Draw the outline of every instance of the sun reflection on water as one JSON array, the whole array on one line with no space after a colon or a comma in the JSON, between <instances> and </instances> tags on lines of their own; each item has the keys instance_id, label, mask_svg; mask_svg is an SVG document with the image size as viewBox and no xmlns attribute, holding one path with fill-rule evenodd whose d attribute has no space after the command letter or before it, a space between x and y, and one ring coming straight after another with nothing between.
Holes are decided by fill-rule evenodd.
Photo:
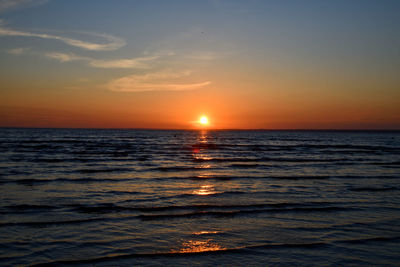
<instances>
[{"instance_id":1,"label":"sun reflection on water","mask_svg":"<svg viewBox=\"0 0 400 267\"><path fill-rule=\"evenodd\" d=\"M193 155L193 157L195 160L196 161L209 161L213 160L213 158L209 156L199 155ZM199 153L198 151L197 153Z\"/></svg>"},{"instance_id":2,"label":"sun reflection on water","mask_svg":"<svg viewBox=\"0 0 400 267\"><path fill-rule=\"evenodd\" d=\"M203 195L201 196L208 195L216 194L215 187L212 185L201 185L199 189L193 191L192 194L199 195Z\"/></svg>"},{"instance_id":3,"label":"sun reflection on water","mask_svg":"<svg viewBox=\"0 0 400 267\"><path fill-rule=\"evenodd\" d=\"M214 173L210 172L202 172L202 173L196 176L196 178L203 179L205 179L210 178L214 176Z\"/></svg>"},{"instance_id":4,"label":"sun reflection on water","mask_svg":"<svg viewBox=\"0 0 400 267\"><path fill-rule=\"evenodd\" d=\"M211 168L211 165L209 164L202 164L202 166L201 164L199 168L202 169L207 169Z\"/></svg>"},{"instance_id":5,"label":"sun reflection on water","mask_svg":"<svg viewBox=\"0 0 400 267\"><path fill-rule=\"evenodd\" d=\"M200 143L206 143L208 142L207 138L208 140L207 130L202 130L200 133L199 139Z\"/></svg>"},{"instance_id":6,"label":"sun reflection on water","mask_svg":"<svg viewBox=\"0 0 400 267\"><path fill-rule=\"evenodd\" d=\"M207 235L221 233L218 231L200 231L198 232L194 232L191 234L196 235Z\"/></svg>"},{"instance_id":7,"label":"sun reflection on water","mask_svg":"<svg viewBox=\"0 0 400 267\"><path fill-rule=\"evenodd\" d=\"M209 251L213 251L226 250L226 248L225 248L220 245L216 243L211 239L209 239L204 241L196 240L191 240L184 242L178 250L172 250L172 252L179 253L196 253Z\"/></svg>"}]
</instances>

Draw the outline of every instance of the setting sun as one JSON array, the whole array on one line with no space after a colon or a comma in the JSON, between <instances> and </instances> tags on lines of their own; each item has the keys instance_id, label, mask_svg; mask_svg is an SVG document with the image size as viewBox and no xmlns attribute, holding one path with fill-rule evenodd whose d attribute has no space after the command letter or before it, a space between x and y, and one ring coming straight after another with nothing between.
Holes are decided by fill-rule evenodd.
<instances>
[{"instance_id":1,"label":"setting sun","mask_svg":"<svg viewBox=\"0 0 400 267\"><path fill-rule=\"evenodd\" d=\"M199 121L200 124L203 125L208 125L209 122L207 117L206 116L202 116Z\"/></svg>"}]
</instances>

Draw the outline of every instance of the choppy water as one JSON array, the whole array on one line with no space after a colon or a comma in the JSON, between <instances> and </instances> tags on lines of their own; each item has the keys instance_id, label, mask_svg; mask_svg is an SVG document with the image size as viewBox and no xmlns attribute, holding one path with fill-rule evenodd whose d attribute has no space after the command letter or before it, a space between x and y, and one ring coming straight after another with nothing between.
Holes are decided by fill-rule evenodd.
<instances>
[{"instance_id":1,"label":"choppy water","mask_svg":"<svg viewBox=\"0 0 400 267\"><path fill-rule=\"evenodd\" d=\"M0 265L33 265L37 264L121 266L138 265L216 265L287 266L400 265L400 132L250 131L191 131L0 129Z\"/></svg>"}]
</instances>

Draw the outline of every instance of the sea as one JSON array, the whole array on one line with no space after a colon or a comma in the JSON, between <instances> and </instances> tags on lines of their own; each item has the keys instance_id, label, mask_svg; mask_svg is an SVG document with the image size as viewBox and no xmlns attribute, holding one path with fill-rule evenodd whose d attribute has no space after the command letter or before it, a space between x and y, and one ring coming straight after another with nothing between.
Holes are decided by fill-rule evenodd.
<instances>
[{"instance_id":1,"label":"sea","mask_svg":"<svg viewBox=\"0 0 400 267\"><path fill-rule=\"evenodd\" d=\"M0 266L346 266L400 266L400 131L297 131L233 130L158 130L96 129L40 129L0 128Z\"/></svg>"}]
</instances>

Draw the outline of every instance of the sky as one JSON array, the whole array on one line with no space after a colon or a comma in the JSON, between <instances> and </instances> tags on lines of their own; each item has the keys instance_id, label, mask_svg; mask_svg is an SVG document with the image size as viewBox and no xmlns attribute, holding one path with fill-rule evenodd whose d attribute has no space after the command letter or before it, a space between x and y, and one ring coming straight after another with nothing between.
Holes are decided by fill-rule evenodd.
<instances>
[{"instance_id":1,"label":"sky","mask_svg":"<svg viewBox=\"0 0 400 267\"><path fill-rule=\"evenodd\" d=\"M400 129L400 0L303 0L195 0L141 0L87 0L81 1L59 0L0 0L0 127L139 128L174 129L195 129L200 127L198 121L201 116L207 116L210 124L206 127L218 129Z\"/></svg>"}]
</instances>

